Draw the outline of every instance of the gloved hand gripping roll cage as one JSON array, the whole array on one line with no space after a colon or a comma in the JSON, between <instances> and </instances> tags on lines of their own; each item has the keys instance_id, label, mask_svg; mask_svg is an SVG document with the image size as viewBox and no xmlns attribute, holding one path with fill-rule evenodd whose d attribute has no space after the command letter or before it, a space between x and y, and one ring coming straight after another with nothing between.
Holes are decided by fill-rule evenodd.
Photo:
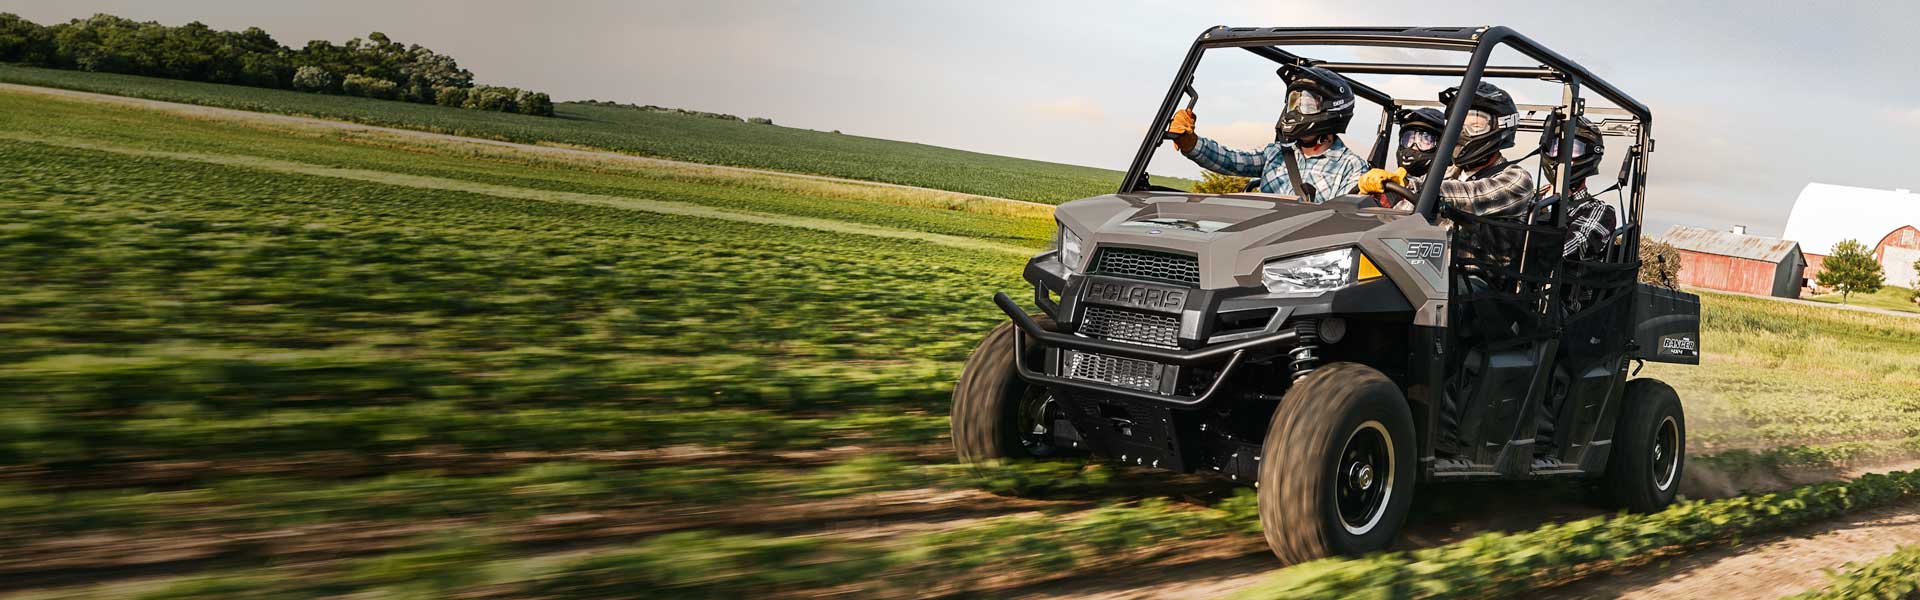
<instances>
[{"instance_id":1,"label":"gloved hand gripping roll cage","mask_svg":"<svg viewBox=\"0 0 1920 600\"><path fill-rule=\"evenodd\" d=\"M1474 91L1469 110L1463 123L1461 137L1453 150L1453 162L1440 186L1440 198L1457 209L1474 215L1516 217L1523 216L1536 194L1531 172L1521 165L1508 163L1499 151L1514 146L1519 110L1509 95L1497 86L1482 81ZM1359 190L1364 193L1383 193L1383 181L1393 181L1417 192L1422 184L1420 177L1409 177L1403 166L1393 171L1373 168L1359 179ZM1439 93L1439 101L1450 106L1461 90L1455 86Z\"/></svg>"},{"instance_id":2,"label":"gloved hand gripping roll cage","mask_svg":"<svg viewBox=\"0 0 1920 600\"><path fill-rule=\"evenodd\" d=\"M1340 138L1354 114L1355 96L1345 78L1324 68L1288 66L1280 71L1288 86L1287 104L1276 126L1276 141L1257 151L1235 151L1194 133L1196 115L1186 108L1176 112L1167 130L1182 153L1201 167L1219 174L1257 179L1258 190L1264 193L1295 195L1306 201L1317 203L1352 188L1368 165L1364 159L1349 149ZM1296 190L1295 179L1306 189Z\"/></svg>"},{"instance_id":3,"label":"gloved hand gripping roll cage","mask_svg":"<svg viewBox=\"0 0 1920 600\"><path fill-rule=\"evenodd\" d=\"M1581 116L1576 121L1573 146L1563 153L1560 144L1565 121L1557 120L1543 131L1541 140L1542 154L1542 175L1548 184L1543 193L1552 193L1551 186L1556 179L1560 164L1565 161L1571 165L1565 179L1569 189L1560 196L1567 202L1569 230L1562 253L1566 258L1590 261L1601 259L1617 223L1616 209L1611 205L1592 196L1586 184L1587 178L1596 174L1604 152L1604 138L1592 122Z\"/></svg>"}]
</instances>

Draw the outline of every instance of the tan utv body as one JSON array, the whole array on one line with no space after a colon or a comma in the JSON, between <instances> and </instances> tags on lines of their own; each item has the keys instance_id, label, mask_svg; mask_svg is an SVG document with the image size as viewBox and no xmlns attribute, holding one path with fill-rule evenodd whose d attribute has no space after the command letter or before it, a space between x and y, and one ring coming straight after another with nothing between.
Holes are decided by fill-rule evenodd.
<instances>
[{"instance_id":1,"label":"tan utv body","mask_svg":"<svg viewBox=\"0 0 1920 600\"><path fill-rule=\"evenodd\" d=\"M969 359L954 392L953 440L963 462L1082 457L1182 472L1209 473L1257 487L1263 530L1276 555L1286 562L1380 550L1395 539L1417 485L1478 480L1589 479L1621 507L1652 511L1673 501L1684 460L1684 413L1673 389L1653 379L1630 379L1630 366L1642 360L1698 364L1698 300L1690 294L1636 283L1646 163L1653 148L1649 110L1578 65L1506 28L1213 28L1201 34L1181 67L1119 193L1072 201L1057 207L1057 243L1025 266L1034 313L1003 292L994 298L1009 320L989 334ZM1566 93L1559 105L1522 105L1521 131L1542 131L1556 119L1599 117L1606 135L1631 139L1621 171L1623 223L1610 236L1602 260L1561 257L1568 208L1544 197L1525 220L1490 219L1448 210L1433 190L1389 189L1412 210L1383 208L1379 198L1339 194L1316 203L1273 194L1197 194L1150 185L1145 169L1180 98L1197 102L1191 75L1205 53L1248 51L1282 64L1315 64L1343 74L1458 76L1467 88L1483 77L1521 77L1561 82ZM1472 54L1466 66L1315 62L1284 49L1293 46L1352 45L1456 50ZM1355 94L1391 111L1430 104L1463 116L1467 105L1396 99L1354 80ZM1428 182L1444 173L1461 132L1451 124L1441 137ZM1488 66L1487 56L1501 45L1541 61L1538 67ZM1618 108L1586 107L1588 91ZM1374 147L1390 144L1392 128L1382 125ZM1371 163L1384 167L1385 152L1375 151Z\"/></svg>"}]
</instances>

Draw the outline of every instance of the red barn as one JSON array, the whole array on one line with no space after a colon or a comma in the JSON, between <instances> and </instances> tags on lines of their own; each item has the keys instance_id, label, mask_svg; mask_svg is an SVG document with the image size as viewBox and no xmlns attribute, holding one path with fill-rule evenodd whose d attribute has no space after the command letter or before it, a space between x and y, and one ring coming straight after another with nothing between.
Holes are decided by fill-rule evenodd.
<instances>
[{"instance_id":1,"label":"red barn","mask_svg":"<svg viewBox=\"0 0 1920 600\"><path fill-rule=\"evenodd\" d=\"M1807 263L1797 243L1782 239L1682 226L1674 226L1660 239L1676 248L1682 257L1678 281L1683 285L1725 291L1792 298L1798 297Z\"/></svg>"}]
</instances>

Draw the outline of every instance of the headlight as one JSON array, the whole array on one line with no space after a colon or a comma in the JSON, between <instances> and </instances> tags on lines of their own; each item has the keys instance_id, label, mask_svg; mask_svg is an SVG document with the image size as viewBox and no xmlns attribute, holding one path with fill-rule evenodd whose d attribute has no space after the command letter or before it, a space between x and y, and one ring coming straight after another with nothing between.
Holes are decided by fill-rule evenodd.
<instances>
[{"instance_id":1,"label":"headlight","mask_svg":"<svg viewBox=\"0 0 1920 600\"><path fill-rule=\"evenodd\" d=\"M1350 247L1325 252L1270 261L1262 265L1262 280L1269 292L1281 294L1314 295L1337 289L1353 282L1354 249Z\"/></svg>"},{"instance_id":2,"label":"headlight","mask_svg":"<svg viewBox=\"0 0 1920 600\"><path fill-rule=\"evenodd\" d=\"M1056 248L1059 252L1061 261L1068 271L1077 273L1080 269L1083 247L1081 239L1070 230L1062 225L1058 228L1056 238Z\"/></svg>"}]
</instances>

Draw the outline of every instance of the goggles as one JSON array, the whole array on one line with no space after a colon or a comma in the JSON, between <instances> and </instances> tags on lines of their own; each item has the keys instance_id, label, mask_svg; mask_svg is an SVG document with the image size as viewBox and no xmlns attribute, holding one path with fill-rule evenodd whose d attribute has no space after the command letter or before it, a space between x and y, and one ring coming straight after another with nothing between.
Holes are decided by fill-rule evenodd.
<instances>
[{"instance_id":1,"label":"goggles","mask_svg":"<svg viewBox=\"0 0 1920 600\"><path fill-rule=\"evenodd\" d=\"M1590 146L1587 141L1579 138L1575 138L1572 145L1572 150L1567 158L1574 159L1578 159L1586 157L1590 151ZM1558 140L1550 142L1544 152L1544 155L1549 158L1561 158L1561 145Z\"/></svg>"},{"instance_id":2,"label":"goggles","mask_svg":"<svg viewBox=\"0 0 1920 600\"><path fill-rule=\"evenodd\" d=\"M1400 141L1400 147L1407 148L1420 152L1430 152L1437 146L1437 138L1431 131L1420 129L1404 129L1401 134Z\"/></svg>"},{"instance_id":3,"label":"goggles","mask_svg":"<svg viewBox=\"0 0 1920 600\"><path fill-rule=\"evenodd\" d=\"M1478 137L1493 131L1496 125L1496 119L1491 113L1480 110L1470 110L1462 124L1462 133L1470 137Z\"/></svg>"},{"instance_id":4,"label":"goggles","mask_svg":"<svg viewBox=\"0 0 1920 600\"><path fill-rule=\"evenodd\" d=\"M1322 99L1315 93L1304 90L1296 90L1288 93L1286 109L1290 112L1305 115L1313 115L1321 113L1324 109L1322 105Z\"/></svg>"}]
</instances>

